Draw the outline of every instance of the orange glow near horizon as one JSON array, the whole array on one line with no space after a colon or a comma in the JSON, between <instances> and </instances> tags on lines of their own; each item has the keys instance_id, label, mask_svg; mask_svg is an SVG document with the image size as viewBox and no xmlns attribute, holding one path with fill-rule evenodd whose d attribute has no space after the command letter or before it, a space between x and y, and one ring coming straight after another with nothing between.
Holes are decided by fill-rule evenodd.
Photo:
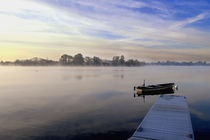
<instances>
[{"instance_id":1,"label":"orange glow near horizon","mask_svg":"<svg viewBox=\"0 0 210 140\"><path fill-rule=\"evenodd\" d=\"M64 0L61 2L53 0L49 2L42 1L12 0L8 0L0 3L0 20L0 61L12 61L18 59L28 59L34 57L39 57L57 60L63 54L67 54L74 55L81 52L84 56L98 56L105 59L110 59L116 55L124 55L128 58L134 58L147 61L169 60L186 61L196 61L203 60L210 61L210 41L209 43L210 33L206 30L200 29L196 26L190 26L201 20L208 19L207 13L205 12L179 20L167 13L171 9L161 9L164 13L165 19L160 15L153 13L142 13L146 11L135 12L131 8L141 7L153 8L157 10L161 8L154 4L153 7L147 3L130 1L129 3L118 1L120 3L104 1L94 3L90 1L87 3L80 1ZM70 2L82 7L75 7L68 4ZM88 10L88 7L94 7L96 11ZM109 10L103 10L104 5ZM112 12L111 17L109 12ZM129 8L122 8L126 6Z\"/></svg>"}]
</instances>

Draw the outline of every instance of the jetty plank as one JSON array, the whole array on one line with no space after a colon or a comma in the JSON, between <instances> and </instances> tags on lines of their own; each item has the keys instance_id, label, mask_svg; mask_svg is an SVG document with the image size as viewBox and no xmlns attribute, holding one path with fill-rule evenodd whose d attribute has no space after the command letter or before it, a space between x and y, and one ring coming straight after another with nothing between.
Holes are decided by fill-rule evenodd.
<instances>
[{"instance_id":1,"label":"jetty plank","mask_svg":"<svg viewBox=\"0 0 210 140\"><path fill-rule=\"evenodd\" d=\"M191 121L190 114L187 102L186 97L182 96L166 95L161 95L157 100L145 117L134 133L129 139L130 140L146 140L150 139L155 140L194 140L194 136Z\"/></svg>"}]
</instances>

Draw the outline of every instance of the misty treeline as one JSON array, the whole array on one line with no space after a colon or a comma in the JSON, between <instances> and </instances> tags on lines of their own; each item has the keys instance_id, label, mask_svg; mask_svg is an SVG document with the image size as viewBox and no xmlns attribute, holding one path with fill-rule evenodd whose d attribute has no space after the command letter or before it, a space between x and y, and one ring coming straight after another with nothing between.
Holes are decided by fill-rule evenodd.
<instances>
[{"instance_id":1,"label":"misty treeline","mask_svg":"<svg viewBox=\"0 0 210 140\"><path fill-rule=\"evenodd\" d=\"M21 65L25 66L30 65L42 65L40 66L49 65L55 65L74 66L140 66L145 65L145 62L141 62L135 59L136 60L131 59L127 60L126 61L124 55L118 56L113 56L113 59L111 60L105 60L100 58L96 56L92 57L87 57L89 56L84 57L81 53L79 53L73 56L67 54L63 54L58 61L51 60L47 59L39 58L35 57L31 59L21 60L17 60L13 62L7 61L3 62L2 60L0 63L2 65Z\"/></svg>"},{"instance_id":2,"label":"misty treeline","mask_svg":"<svg viewBox=\"0 0 210 140\"><path fill-rule=\"evenodd\" d=\"M83 57L83 55L79 53L80 54L76 54L73 58L73 56L67 55L66 54L62 55L59 61L60 64L65 65L78 65L95 66L138 66L146 64L144 62L140 62L137 60L130 59L126 61L124 56L123 55L119 56L114 56L112 60L103 60L100 58L95 56L91 58L92 57Z\"/></svg>"}]
</instances>

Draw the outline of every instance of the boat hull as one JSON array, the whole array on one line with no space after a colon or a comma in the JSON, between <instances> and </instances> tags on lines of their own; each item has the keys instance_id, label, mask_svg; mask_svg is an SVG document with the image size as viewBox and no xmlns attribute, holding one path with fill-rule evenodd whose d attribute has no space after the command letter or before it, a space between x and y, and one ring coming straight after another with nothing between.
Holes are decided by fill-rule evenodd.
<instances>
[{"instance_id":1,"label":"boat hull","mask_svg":"<svg viewBox=\"0 0 210 140\"><path fill-rule=\"evenodd\" d=\"M138 92L137 90L136 95L140 96L149 95L156 95L169 94L174 94L174 90L172 89L167 89L169 90L164 90L152 91L148 91Z\"/></svg>"},{"instance_id":2,"label":"boat hull","mask_svg":"<svg viewBox=\"0 0 210 140\"><path fill-rule=\"evenodd\" d=\"M166 92L170 93L174 93L173 86L174 88L174 83L169 83L165 84L151 85L150 85L146 87L141 86L137 87L137 94L147 94L152 95L162 93L168 93Z\"/></svg>"}]
</instances>

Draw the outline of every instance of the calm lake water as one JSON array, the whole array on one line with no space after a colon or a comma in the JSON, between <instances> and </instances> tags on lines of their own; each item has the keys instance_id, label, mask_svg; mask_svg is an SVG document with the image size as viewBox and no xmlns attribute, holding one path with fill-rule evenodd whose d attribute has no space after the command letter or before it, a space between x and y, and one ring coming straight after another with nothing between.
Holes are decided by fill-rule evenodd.
<instances>
[{"instance_id":1,"label":"calm lake water","mask_svg":"<svg viewBox=\"0 0 210 140\"><path fill-rule=\"evenodd\" d=\"M145 103L142 97L133 98L133 86L142 84L142 80L146 79L146 84L153 84L169 82L174 82L179 85L179 90L174 94L186 96L190 108L191 116L195 137L198 139L210 139L210 67L196 66L155 66L133 67L15 67L13 66L5 67L0 66L0 139L11 140L21 139L26 140L44 140L87 139L126 139L131 136L150 108L159 96L146 96Z\"/></svg>"}]
</instances>

